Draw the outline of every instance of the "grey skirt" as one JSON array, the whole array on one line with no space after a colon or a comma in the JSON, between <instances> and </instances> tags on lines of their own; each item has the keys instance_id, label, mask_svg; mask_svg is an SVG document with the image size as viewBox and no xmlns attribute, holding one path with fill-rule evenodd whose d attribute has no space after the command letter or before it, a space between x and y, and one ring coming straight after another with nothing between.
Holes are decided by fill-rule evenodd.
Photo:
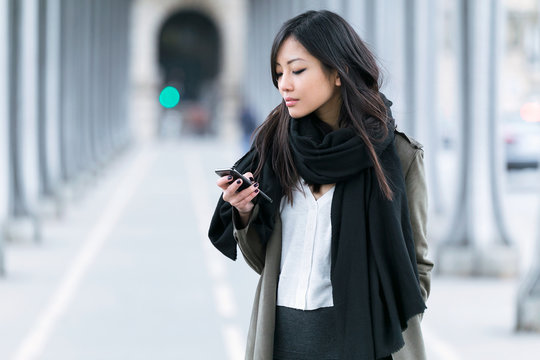
<instances>
[{"instance_id":1,"label":"grey skirt","mask_svg":"<svg viewBox=\"0 0 540 360\"><path fill-rule=\"evenodd\" d=\"M312 310L305 311L281 306L276 306L276 312L274 342L274 360L339 360L339 351L338 342L335 335L336 331L334 308L328 307ZM392 356L389 356L379 360L392 360Z\"/></svg>"},{"instance_id":2,"label":"grey skirt","mask_svg":"<svg viewBox=\"0 0 540 360\"><path fill-rule=\"evenodd\" d=\"M274 360L311 360L315 359L328 360L335 360L339 359L338 352L338 348L335 336L335 322L334 307L329 307L306 311L280 306L276 306L276 319L274 341Z\"/></svg>"}]
</instances>

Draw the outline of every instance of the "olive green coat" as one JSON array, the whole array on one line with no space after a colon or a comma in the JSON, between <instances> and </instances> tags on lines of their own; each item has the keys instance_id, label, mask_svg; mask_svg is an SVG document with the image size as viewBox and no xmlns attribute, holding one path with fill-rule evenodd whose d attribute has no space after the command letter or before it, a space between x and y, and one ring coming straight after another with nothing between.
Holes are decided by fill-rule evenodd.
<instances>
[{"instance_id":1,"label":"olive green coat","mask_svg":"<svg viewBox=\"0 0 540 360\"><path fill-rule=\"evenodd\" d=\"M278 214L273 233L267 244L266 248L262 246L255 231L248 226L240 229L236 226L237 220L233 215L233 221L235 225L234 236L248 265L261 275L255 294L247 343L245 360L273 360L273 346L277 284L280 271L281 253L281 220ZM427 257L428 247L426 233L427 211L427 192L424 171L422 146L402 133L396 132L395 143L404 173L412 228L415 244L417 263L422 294L425 302L429 296L431 271L433 264ZM421 316L416 316L409 320L407 329L403 334L406 346L392 356L394 360L425 360L426 356L422 334L420 326ZM256 205L250 218L257 216L258 208Z\"/></svg>"}]
</instances>

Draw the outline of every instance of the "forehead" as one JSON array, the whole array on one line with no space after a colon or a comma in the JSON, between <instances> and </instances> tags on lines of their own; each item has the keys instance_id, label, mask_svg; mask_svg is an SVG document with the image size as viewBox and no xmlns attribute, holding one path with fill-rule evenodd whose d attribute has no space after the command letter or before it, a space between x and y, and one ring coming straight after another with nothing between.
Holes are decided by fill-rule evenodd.
<instances>
[{"instance_id":1,"label":"forehead","mask_svg":"<svg viewBox=\"0 0 540 360\"><path fill-rule=\"evenodd\" d=\"M288 37L281 45L277 52L276 59L277 65L286 65L291 60L297 59L301 59L304 61L313 61L314 57L310 54L304 46L293 37Z\"/></svg>"}]
</instances>

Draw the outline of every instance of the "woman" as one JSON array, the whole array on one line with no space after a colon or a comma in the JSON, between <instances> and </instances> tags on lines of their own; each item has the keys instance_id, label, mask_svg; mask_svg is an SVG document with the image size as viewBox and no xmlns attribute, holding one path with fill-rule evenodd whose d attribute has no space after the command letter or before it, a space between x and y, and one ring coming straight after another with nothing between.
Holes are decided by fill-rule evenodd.
<instances>
[{"instance_id":1,"label":"woman","mask_svg":"<svg viewBox=\"0 0 540 360\"><path fill-rule=\"evenodd\" d=\"M422 260L422 290L420 283L413 236L417 240L416 251L425 260L425 183L423 178L421 148L396 131L389 107L391 103L379 93L379 73L373 56L349 24L339 16L329 11L309 11L286 22L275 37L271 53L272 80L283 99L258 129L252 149L234 166L256 183L237 193L241 180L232 182L230 177L220 178L216 183L223 191L210 227L209 236L215 247L234 260L238 244L248 264L261 275L255 298L245 359L425 359L419 323L429 288L430 262ZM258 198L259 187L273 199L273 203ZM413 202L408 202L406 193L411 188L417 195ZM415 230L413 235L409 210L411 203ZM405 184L403 166L411 183ZM396 148L404 149L398 156Z\"/></svg>"}]
</instances>

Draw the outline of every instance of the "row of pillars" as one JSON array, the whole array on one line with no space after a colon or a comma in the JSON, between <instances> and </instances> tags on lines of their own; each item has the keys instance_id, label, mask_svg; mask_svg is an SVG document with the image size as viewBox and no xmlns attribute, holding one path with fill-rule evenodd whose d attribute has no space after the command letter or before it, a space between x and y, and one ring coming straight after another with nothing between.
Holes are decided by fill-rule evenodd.
<instances>
[{"instance_id":1,"label":"row of pillars","mask_svg":"<svg viewBox=\"0 0 540 360\"><path fill-rule=\"evenodd\" d=\"M501 188L499 181L503 175L504 168L497 140L501 138L498 132L499 124L497 113L500 59L502 58L502 20L501 1L477 1L459 0L458 9L460 15L458 63L460 103L461 148L458 174L458 200L452 214L453 218L450 230L438 251L439 272L456 274L498 276L516 276L519 271L520 255L515 243L508 233L502 209ZM540 236L538 236L531 269L525 277L519 290L516 308L516 329L540 331Z\"/></svg>"},{"instance_id":2,"label":"row of pillars","mask_svg":"<svg viewBox=\"0 0 540 360\"><path fill-rule=\"evenodd\" d=\"M506 228L501 206L499 179L504 175L504 167L497 140L501 138L498 133L497 97L499 61L502 57L502 28L503 16L502 1L481 0L477 1L461 0L453 3L457 21L454 41L457 45L458 70L457 103L458 110L460 158L457 179L458 199L455 206L446 213L452 220L447 233L432 250L436 253L436 271L443 274L505 277L518 275L519 269L519 253ZM392 81L390 87L384 90L390 99L403 99L395 103L396 113L406 115L399 118L399 126L425 145L431 208L442 213L437 157L440 146L437 125L436 63L438 54L437 26L438 6L442 6L441 0L361 0L357 1L337 0L318 0L316 8L325 8L340 13L356 28L360 35L383 61ZM256 57L248 65L248 82L245 86L253 97L248 103L256 104L259 118L263 119L280 99L270 80L267 59L273 36L285 20L314 6L303 1L276 2L252 0L249 7L248 40L248 53ZM540 330L540 243L532 268L523 283L517 305L517 329Z\"/></svg>"},{"instance_id":3,"label":"row of pillars","mask_svg":"<svg viewBox=\"0 0 540 360\"><path fill-rule=\"evenodd\" d=\"M61 216L67 200L104 167L110 159L128 144L130 137L127 118L128 80L129 21L131 0L9 0L0 2L0 100L0 224L3 230L0 234L0 272L5 273L4 246L9 241L41 241L41 221L48 216Z\"/></svg>"}]
</instances>

